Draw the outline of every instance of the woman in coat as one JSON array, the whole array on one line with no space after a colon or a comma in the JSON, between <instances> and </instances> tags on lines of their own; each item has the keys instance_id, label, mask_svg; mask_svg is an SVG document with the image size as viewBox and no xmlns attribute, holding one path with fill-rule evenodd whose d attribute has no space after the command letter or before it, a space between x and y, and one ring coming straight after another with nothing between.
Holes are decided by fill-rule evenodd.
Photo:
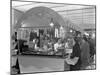
<instances>
[{"instance_id":1,"label":"woman in coat","mask_svg":"<svg viewBox=\"0 0 100 75\"><path fill-rule=\"evenodd\" d=\"M87 66L89 66L90 53L89 43L87 41L86 37L83 37L82 42L80 46L81 50L81 58L82 64L81 65L81 69L86 69Z\"/></svg>"},{"instance_id":2,"label":"woman in coat","mask_svg":"<svg viewBox=\"0 0 100 75\"><path fill-rule=\"evenodd\" d=\"M77 38L73 39L75 40L75 45L73 47L73 52L71 58L72 59L76 57L78 57L79 58L76 64L74 65L70 65L70 69L71 71L80 70L81 64L81 53L80 46L78 42L78 39Z\"/></svg>"}]
</instances>

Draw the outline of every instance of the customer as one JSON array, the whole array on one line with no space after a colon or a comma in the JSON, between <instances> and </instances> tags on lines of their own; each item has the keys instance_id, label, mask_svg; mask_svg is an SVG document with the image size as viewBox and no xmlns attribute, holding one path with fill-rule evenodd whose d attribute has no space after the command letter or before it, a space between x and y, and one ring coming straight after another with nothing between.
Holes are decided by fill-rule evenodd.
<instances>
[{"instance_id":1,"label":"customer","mask_svg":"<svg viewBox=\"0 0 100 75\"><path fill-rule=\"evenodd\" d=\"M77 37L74 38L75 42L74 44L75 44L73 47L73 53L72 51L71 59L75 58L76 56L78 58L77 63L74 65L70 65L70 69L71 71L80 70L81 64L81 52L80 48Z\"/></svg>"},{"instance_id":2,"label":"customer","mask_svg":"<svg viewBox=\"0 0 100 75\"><path fill-rule=\"evenodd\" d=\"M95 43L93 39L91 38L89 38L88 41L90 49L90 56L93 57L94 56L96 52L95 47Z\"/></svg>"},{"instance_id":3,"label":"customer","mask_svg":"<svg viewBox=\"0 0 100 75\"><path fill-rule=\"evenodd\" d=\"M87 69L85 68L89 65L90 53L89 45L87 41L87 38L84 36L81 42L80 49L81 47L81 60L82 62L81 69Z\"/></svg>"},{"instance_id":4,"label":"customer","mask_svg":"<svg viewBox=\"0 0 100 75\"><path fill-rule=\"evenodd\" d=\"M39 40L37 39L35 40L35 44L34 48L35 50L39 50L39 45L38 44Z\"/></svg>"},{"instance_id":5,"label":"customer","mask_svg":"<svg viewBox=\"0 0 100 75\"><path fill-rule=\"evenodd\" d=\"M54 49L56 53L58 51L58 47L59 48L62 46L61 41L61 40L60 38L57 43L54 44Z\"/></svg>"},{"instance_id":6,"label":"customer","mask_svg":"<svg viewBox=\"0 0 100 75\"><path fill-rule=\"evenodd\" d=\"M90 37L89 37L88 41L90 49L90 61L89 59L90 63L95 63L95 58L96 50L95 39L94 39Z\"/></svg>"}]
</instances>

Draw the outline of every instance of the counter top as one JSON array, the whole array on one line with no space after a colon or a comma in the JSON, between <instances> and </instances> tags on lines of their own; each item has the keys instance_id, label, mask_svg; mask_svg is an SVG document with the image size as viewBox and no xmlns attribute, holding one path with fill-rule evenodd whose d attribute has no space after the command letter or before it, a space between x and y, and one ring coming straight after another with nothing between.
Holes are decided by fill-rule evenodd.
<instances>
[{"instance_id":1,"label":"counter top","mask_svg":"<svg viewBox=\"0 0 100 75\"><path fill-rule=\"evenodd\" d=\"M52 58L57 58L64 59L66 58L61 55L48 55L36 54L20 54L18 55L11 55L14 56L19 56L17 57L22 56L28 56L26 57L34 56L39 57Z\"/></svg>"}]
</instances>

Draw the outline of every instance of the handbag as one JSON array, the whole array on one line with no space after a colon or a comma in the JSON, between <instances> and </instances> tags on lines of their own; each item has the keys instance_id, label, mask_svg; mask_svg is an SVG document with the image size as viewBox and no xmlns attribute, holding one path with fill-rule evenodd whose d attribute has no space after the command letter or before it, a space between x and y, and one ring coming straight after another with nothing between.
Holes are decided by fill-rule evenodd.
<instances>
[{"instance_id":1,"label":"handbag","mask_svg":"<svg viewBox=\"0 0 100 75\"><path fill-rule=\"evenodd\" d=\"M74 65L78 62L79 58L80 57L74 57L73 59L69 58L67 58L64 60L68 63L66 64L73 65Z\"/></svg>"}]
</instances>

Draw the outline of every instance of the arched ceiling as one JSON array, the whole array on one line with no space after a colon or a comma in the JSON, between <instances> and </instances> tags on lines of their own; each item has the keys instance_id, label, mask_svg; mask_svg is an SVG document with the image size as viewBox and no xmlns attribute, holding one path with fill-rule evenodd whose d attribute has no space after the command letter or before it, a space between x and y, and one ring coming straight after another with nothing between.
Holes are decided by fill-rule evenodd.
<instances>
[{"instance_id":1,"label":"arched ceiling","mask_svg":"<svg viewBox=\"0 0 100 75\"><path fill-rule=\"evenodd\" d=\"M31 9L24 13L20 19L18 21L16 26L18 26L15 28L24 27L40 27L38 28L43 27L52 27L50 26L51 20L52 18L52 23L54 23L54 26L66 26L66 24L64 20L61 15L58 14L58 13L51 9L46 7L40 6L41 7L36 7Z\"/></svg>"},{"instance_id":2,"label":"arched ceiling","mask_svg":"<svg viewBox=\"0 0 100 75\"><path fill-rule=\"evenodd\" d=\"M95 6L93 6L85 5L87 6L83 5L78 5L68 4L64 4L50 3L45 3L41 2L43 3L39 2L24 2L16 1L12 1L12 8L13 8L22 12L24 12L24 13L32 8L40 6L48 7L48 8L52 9L60 14L64 19L65 20L70 20L73 24L77 25L76 28L78 25L79 28L84 29L94 29L95 27L95 14L96 16L95 10Z\"/></svg>"}]
</instances>

